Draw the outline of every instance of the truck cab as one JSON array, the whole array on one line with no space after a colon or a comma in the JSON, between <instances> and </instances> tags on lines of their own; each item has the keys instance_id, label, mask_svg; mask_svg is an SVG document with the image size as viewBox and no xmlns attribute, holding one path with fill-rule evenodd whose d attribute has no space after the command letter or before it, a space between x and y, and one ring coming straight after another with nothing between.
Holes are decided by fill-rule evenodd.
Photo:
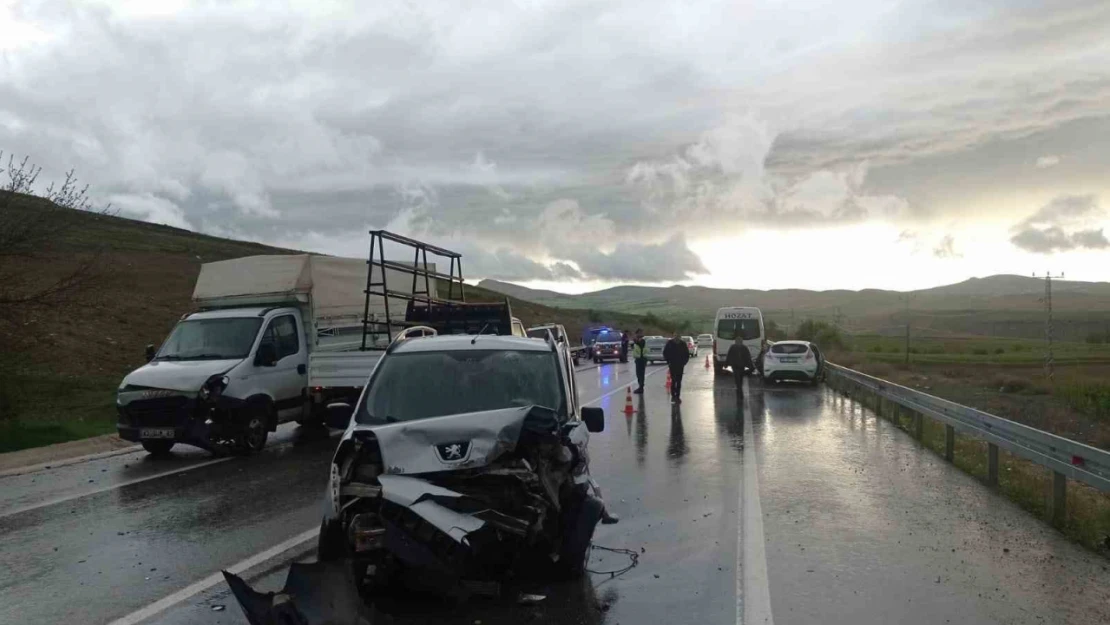
<instances>
[{"instance_id":1,"label":"truck cab","mask_svg":"<svg viewBox=\"0 0 1110 625\"><path fill-rule=\"evenodd\" d=\"M151 453L166 453L177 443L187 443L215 451L257 452L279 423L302 418L305 410L308 339L302 310L295 307L244 307L193 313L183 316L160 348L150 355L149 362L126 376L117 391L118 433L122 439L139 442Z\"/></svg>"}]
</instances>

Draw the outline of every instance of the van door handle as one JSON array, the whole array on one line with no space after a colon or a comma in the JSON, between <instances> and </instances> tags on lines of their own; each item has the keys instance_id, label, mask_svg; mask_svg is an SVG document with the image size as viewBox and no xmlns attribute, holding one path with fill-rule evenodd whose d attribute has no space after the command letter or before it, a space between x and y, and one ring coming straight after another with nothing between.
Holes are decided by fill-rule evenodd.
<instances>
[{"instance_id":1,"label":"van door handle","mask_svg":"<svg viewBox=\"0 0 1110 625\"><path fill-rule=\"evenodd\" d=\"M305 375L307 371L306 366L305 364L298 364L297 369L298 374L303 375Z\"/></svg>"}]
</instances>

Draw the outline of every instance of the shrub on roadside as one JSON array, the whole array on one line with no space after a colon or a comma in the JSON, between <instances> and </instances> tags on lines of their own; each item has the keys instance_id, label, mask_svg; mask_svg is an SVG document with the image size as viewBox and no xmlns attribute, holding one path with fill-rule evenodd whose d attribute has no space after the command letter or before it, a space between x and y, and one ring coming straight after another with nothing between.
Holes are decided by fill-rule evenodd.
<instances>
[{"instance_id":1,"label":"shrub on roadside","mask_svg":"<svg viewBox=\"0 0 1110 625\"><path fill-rule=\"evenodd\" d=\"M1031 388L1031 384L1028 379L1009 376L996 376L992 381L992 387L1003 393L1017 393L1026 391Z\"/></svg>"},{"instance_id":2,"label":"shrub on roadside","mask_svg":"<svg viewBox=\"0 0 1110 625\"><path fill-rule=\"evenodd\" d=\"M795 338L815 343L825 351L843 350L846 346L846 342L839 329L826 322L807 319L800 324L794 332Z\"/></svg>"},{"instance_id":3,"label":"shrub on roadside","mask_svg":"<svg viewBox=\"0 0 1110 625\"><path fill-rule=\"evenodd\" d=\"M975 348L971 351L973 355L988 355L989 351L985 348Z\"/></svg>"},{"instance_id":4,"label":"shrub on roadside","mask_svg":"<svg viewBox=\"0 0 1110 625\"><path fill-rule=\"evenodd\" d=\"M1110 418L1110 385L1096 382L1074 382L1057 385L1053 390L1053 394L1061 398L1073 409L1100 419Z\"/></svg>"},{"instance_id":5,"label":"shrub on roadside","mask_svg":"<svg viewBox=\"0 0 1110 625\"><path fill-rule=\"evenodd\" d=\"M1005 349L1003 347L999 347L994 350L995 355L996 354L1001 354L1005 353Z\"/></svg>"}]
</instances>

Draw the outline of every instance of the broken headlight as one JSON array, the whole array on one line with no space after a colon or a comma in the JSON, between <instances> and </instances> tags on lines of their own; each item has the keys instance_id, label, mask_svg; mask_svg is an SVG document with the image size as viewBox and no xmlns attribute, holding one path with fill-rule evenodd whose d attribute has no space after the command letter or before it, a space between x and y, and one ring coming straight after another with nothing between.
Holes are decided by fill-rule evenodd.
<instances>
[{"instance_id":1,"label":"broken headlight","mask_svg":"<svg viewBox=\"0 0 1110 625\"><path fill-rule=\"evenodd\" d=\"M230 379L225 375L216 374L208 378L201 388L198 394L199 398L204 401L209 401L217 399L221 395L228 385Z\"/></svg>"}]
</instances>

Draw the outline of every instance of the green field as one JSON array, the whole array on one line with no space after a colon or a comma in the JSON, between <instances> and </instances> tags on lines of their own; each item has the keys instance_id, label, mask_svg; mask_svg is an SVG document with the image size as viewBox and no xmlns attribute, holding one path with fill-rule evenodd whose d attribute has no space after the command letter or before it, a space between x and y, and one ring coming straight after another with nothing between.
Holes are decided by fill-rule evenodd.
<instances>
[{"instance_id":1,"label":"green field","mask_svg":"<svg viewBox=\"0 0 1110 625\"><path fill-rule=\"evenodd\" d=\"M1016 339L1005 337L915 337L911 335L909 346L909 361L923 363L977 363L997 365L1028 365L1044 362L1046 354L1046 343L1042 340ZM870 360L895 363L905 362L907 349L904 337L869 335L851 335L847 340L849 347L847 351ZM1053 346L1054 361L1058 363L1097 363L1110 362L1110 345L1072 342L1055 342Z\"/></svg>"}]
</instances>

